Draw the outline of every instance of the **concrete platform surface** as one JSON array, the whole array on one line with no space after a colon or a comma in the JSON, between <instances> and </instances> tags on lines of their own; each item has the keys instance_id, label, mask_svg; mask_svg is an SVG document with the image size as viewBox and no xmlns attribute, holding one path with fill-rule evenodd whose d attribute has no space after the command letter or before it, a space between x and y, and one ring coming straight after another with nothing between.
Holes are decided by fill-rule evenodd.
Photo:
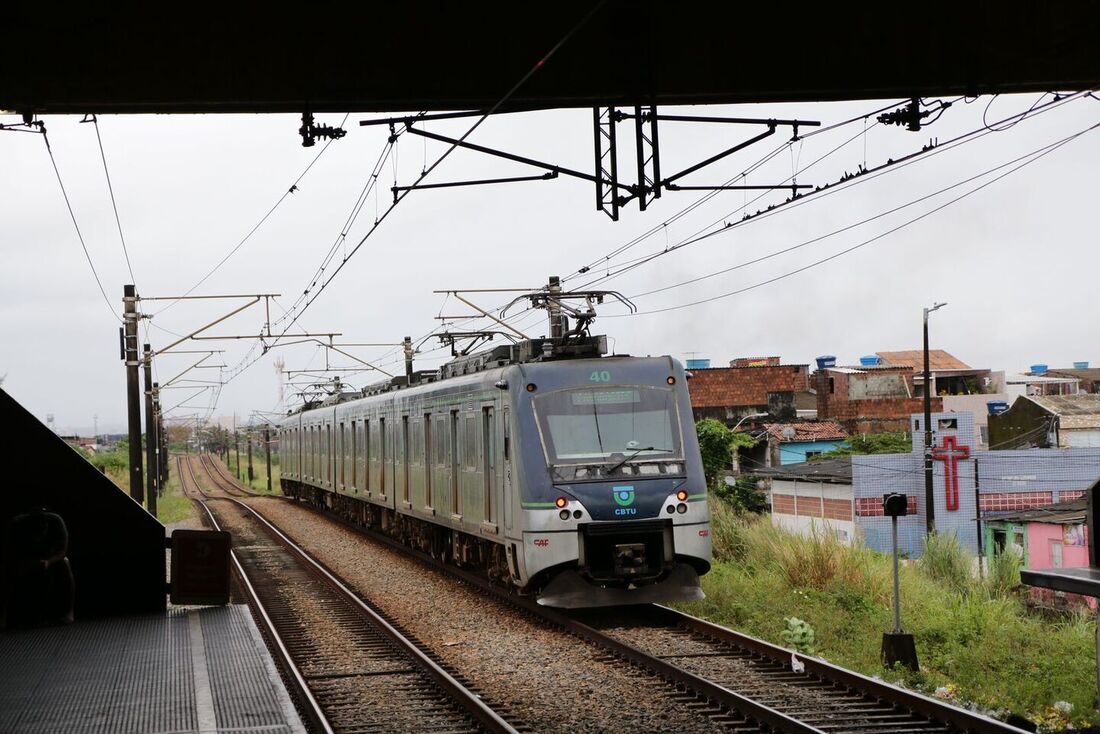
<instances>
[{"instance_id":1,"label":"concrete platform surface","mask_svg":"<svg viewBox=\"0 0 1100 734\"><path fill-rule=\"evenodd\" d=\"M0 733L127 734L131 733L194 734L304 734L304 729L246 606L236 605L226 607L172 608L165 614L82 621L71 626L0 632Z\"/></svg>"}]
</instances>

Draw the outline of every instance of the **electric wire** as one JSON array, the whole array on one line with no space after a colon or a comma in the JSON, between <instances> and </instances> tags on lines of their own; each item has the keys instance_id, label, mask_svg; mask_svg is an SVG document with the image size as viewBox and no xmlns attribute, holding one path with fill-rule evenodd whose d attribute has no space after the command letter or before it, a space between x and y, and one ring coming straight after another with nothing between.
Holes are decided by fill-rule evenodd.
<instances>
[{"instance_id":1,"label":"electric wire","mask_svg":"<svg viewBox=\"0 0 1100 734\"><path fill-rule=\"evenodd\" d=\"M1090 131L1100 127L1100 122L1061 140L1033 151L1012 161L1008 165L1023 161L1011 169L987 182L973 188L946 202L903 223L850 247L798 268L754 284L715 296L682 304L628 314L612 314L603 318L623 318L669 312L728 298L787 278L823 264L878 241L896 232L930 216L1024 168ZM984 175L1004 167L1003 165L989 171Z\"/></svg>"},{"instance_id":2,"label":"electric wire","mask_svg":"<svg viewBox=\"0 0 1100 734\"><path fill-rule=\"evenodd\" d=\"M105 303L112 316L122 323L122 318L118 315L106 293L91 257L84 238L78 223L65 187L44 126L41 132L54 171L73 225L91 271Z\"/></svg>"}]
</instances>

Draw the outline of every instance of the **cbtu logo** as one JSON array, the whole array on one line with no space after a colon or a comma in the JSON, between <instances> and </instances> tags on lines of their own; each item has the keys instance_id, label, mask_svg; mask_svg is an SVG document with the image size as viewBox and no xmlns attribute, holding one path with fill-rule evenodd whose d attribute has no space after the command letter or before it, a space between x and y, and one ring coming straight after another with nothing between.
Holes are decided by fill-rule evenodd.
<instances>
[{"instance_id":1,"label":"cbtu logo","mask_svg":"<svg viewBox=\"0 0 1100 734\"><path fill-rule=\"evenodd\" d=\"M635 515L637 512L636 508L630 506L634 504L635 498L635 490L633 486L617 486L612 488L612 494L615 502L619 507L615 509L614 514L621 516L626 515Z\"/></svg>"}]
</instances>

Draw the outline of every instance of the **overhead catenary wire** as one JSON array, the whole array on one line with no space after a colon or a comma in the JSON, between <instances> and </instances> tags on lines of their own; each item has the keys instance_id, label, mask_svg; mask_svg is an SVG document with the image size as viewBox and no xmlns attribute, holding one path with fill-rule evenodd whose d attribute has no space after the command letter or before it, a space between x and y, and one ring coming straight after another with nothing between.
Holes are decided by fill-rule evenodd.
<instances>
[{"instance_id":1,"label":"overhead catenary wire","mask_svg":"<svg viewBox=\"0 0 1100 734\"><path fill-rule=\"evenodd\" d=\"M1092 130L1100 126L1100 122L1068 137L1033 151L1010 162L1005 165L1019 164L989 181L977 186L938 206L888 230L831 255L798 268L750 285L718 295L682 304L628 314L612 314L603 318L618 318L657 314L691 307L720 300L749 291L787 278L823 264L871 244L932 215L960 201L1033 163ZM1004 164L986 173L1003 168Z\"/></svg>"},{"instance_id":2,"label":"overhead catenary wire","mask_svg":"<svg viewBox=\"0 0 1100 734\"><path fill-rule=\"evenodd\" d=\"M77 220L64 184L45 129L43 126L41 133L54 171L73 225L90 269L105 303L112 316L122 323L122 319L116 311L106 293L87 246Z\"/></svg>"}]
</instances>

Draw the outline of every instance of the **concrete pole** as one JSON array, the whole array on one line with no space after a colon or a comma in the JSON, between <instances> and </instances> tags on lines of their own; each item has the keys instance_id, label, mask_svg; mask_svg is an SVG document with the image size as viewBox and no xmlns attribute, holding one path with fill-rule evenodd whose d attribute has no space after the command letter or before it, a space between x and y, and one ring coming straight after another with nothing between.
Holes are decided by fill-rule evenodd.
<instances>
[{"instance_id":1,"label":"concrete pole","mask_svg":"<svg viewBox=\"0 0 1100 734\"><path fill-rule=\"evenodd\" d=\"M153 391L151 366L152 356L150 345L144 343L143 360L142 358L145 389L145 403L146 483L146 493L147 509L153 517L157 517L157 485L160 473L156 470L157 463L156 458L159 451L156 433L153 405Z\"/></svg>"},{"instance_id":2,"label":"concrete pole","mask_svg":"<svg viewBox=\"0 0 1100 734\"><path fill-rule=\"evenodd\" d=\"M140 364L138 352L138 323L137 302L135 285L124 285L124 354L127 376L127 405L129 449L129 484L131 497L140 504L144 504L144 491L142 478L141 429L141 415L140 392L138 368Z\"/></svg>"},{"instance_id":3,"label":"concrete pole","mask_svg":"<svg viewBox=\"0 0 1100 734\"><path fill-rule=\"evenodd\" d=\"M265 426L264 431L264 439L266 451L267 486L268 493L272 493L273 489L272 484L271 455L271 449L270 430L268 426Z\"/></svg>"},{"instance_id":4,"label":"concrete pole","mask_svg":"<svg viewBox=\"0 0 1100 734\"><path fill-rule=\"evenodd\" d=\"M252 444L253 444L253 434L252 429L250 426L247 433L247 459L248 461L247 476L250 487L254 477Z\"/></svg>"},{"instance_id":5,"label":"concrete pole","mask_svg":"<svg viewBox=\"0 0 1100 734\"><path fill-rule=\"evenodd\" d=\"M923 330L923 367L924 395L924 464L926 519L928 535L936 531L935 517L933 478L932 431L930 423L931 419L931 387L929 359L928 317L929 309L924 309Z\"/></svg>"}]
</instances>

